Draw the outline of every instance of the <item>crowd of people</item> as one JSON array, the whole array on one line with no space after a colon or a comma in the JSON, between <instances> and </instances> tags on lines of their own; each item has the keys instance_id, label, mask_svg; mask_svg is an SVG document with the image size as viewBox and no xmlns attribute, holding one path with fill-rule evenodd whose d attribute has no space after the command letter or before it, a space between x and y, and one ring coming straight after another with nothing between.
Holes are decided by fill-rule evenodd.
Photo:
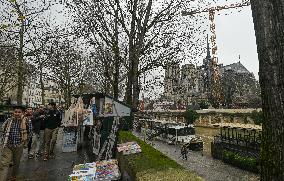
<instances>
[{"instance_id":1,"label":"crowd of people","mask_svg":"<svg viewBox=\"0 0 284 181\"><path fill-rule=\"evenodd\" d=\"M0 141L0 181L12 180L16 180L20 163L24 148L28 148L28 158L31 159L37 157L41 158L43 155L43 160L46 161L55 157L54 150L56 143L58 130L61 124L62 117L61 112L57 109L56 104L52 102L53 103L49 103L47 107L43 106L39 106L38 108L34 109L30 107L15 106L12 116L5 121L2 126L2 137Z\"/></svg>"}]
</instances>

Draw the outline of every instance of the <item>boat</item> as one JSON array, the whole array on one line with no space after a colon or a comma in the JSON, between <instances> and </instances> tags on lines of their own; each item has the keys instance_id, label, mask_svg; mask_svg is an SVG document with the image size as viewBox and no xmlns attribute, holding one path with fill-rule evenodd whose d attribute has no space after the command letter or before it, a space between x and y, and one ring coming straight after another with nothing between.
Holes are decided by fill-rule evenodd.
<instances>
[{"instance_id":1,"label":"boat","mask_svg":"<svg viewBox=\"0 0 284 181\"><path fill-rule=\"evenodd\" d=\"M142 120L146 122L145 123L144 129L142 128L146 133L147 137L147 140L151 140L151 139L155 138L159 140L167 142L169 144L185 144L189 149L196 150L203 150L203 141L201 137L197 137L195 134L195 129L194 125L191 124L187 125L184 123L178 123L170 121L153 119L148 119L150 120Z\"/></svg>"}]
</instances>

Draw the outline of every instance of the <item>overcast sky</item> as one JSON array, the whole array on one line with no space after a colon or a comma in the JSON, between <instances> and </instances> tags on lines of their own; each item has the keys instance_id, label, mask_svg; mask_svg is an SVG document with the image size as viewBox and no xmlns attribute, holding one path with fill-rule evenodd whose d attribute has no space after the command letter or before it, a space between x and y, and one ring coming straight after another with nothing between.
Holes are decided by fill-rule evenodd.
<instances>
[{"instance_id":1,"label":"overcast sky","mask_svg":"<svg viewBox=\"0 0 284 181\"><path fill-rule=\"evenodd\" d=\"M251 9L249 5L249 7L245 7L239 12L236 10L229 10L230 14L226 15L227 10L222 12L216 16L216 23L217 41L218 51L219 63L223 63L225 65L239 61L238 60L239 54L241 58L240 60L243 65L251 72L253 72L256 78L258 79L258 72L259 68L257 51L256 46L256 42L253 21L251 13Z\"/></svg>"}]
</instances>

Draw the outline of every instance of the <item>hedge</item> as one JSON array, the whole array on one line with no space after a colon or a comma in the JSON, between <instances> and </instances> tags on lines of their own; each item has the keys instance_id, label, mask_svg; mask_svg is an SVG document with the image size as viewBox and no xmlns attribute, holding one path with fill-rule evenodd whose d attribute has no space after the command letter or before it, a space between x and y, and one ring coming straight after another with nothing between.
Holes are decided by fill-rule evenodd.
<instances>
[{"instance_id":1,"label":"hedge","mask_svg":"<svg viewBox=\"0 0 284 181\"><path fill-rule=\"evenodd\" d=\"M152 180L150 181L160 180L167 181L178 180L182 181L197 180L203 180L193 173L184 169L184 168L173 160L169 158L143 141L139 139L130 132L124 131L119 132L119 137L118 142L123 143L132 141L136 141L140 146L142 150L142 153L129 155L125 155L119 154L118 158L121 170L127 172L133 180L141 181L145 181Z\"/></svg>"},{"instance_id":2,"label":"hedge","mask_svg":"<svg viewBox=\"0 0 284 181\"><path fill-rule=\"evenodd\" d=\"M241 168L247 170L254 172L259 172L258 164L258 160L254 158L250 157L243 156L237 153L231 151L225 150L223 152L223 161L225 162Z\"/></svg>"}]
</instances>

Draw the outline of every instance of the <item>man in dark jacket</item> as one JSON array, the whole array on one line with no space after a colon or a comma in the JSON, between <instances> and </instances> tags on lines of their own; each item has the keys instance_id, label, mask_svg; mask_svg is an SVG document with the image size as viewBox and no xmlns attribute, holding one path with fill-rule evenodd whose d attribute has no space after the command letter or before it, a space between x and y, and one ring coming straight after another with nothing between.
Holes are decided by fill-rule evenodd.
<instances>
[{"instance_id":1,"label":"man in dark jacket","mask_svg":"<svg viewBox=\"0 0 284 181\"><path fill-rule=\"evenodd\" d=\"M32 122L33 123L34 116L33 118L33 108L28 106L27 108L26 106L25 114L24 116L28 119L27 120L32 124L32 128L33 126ZM30 137L28 141L27 148L28 146L28 158L30 159L34 157L33 152L32 154L32 149L33 137Z\"/></svg>"},{"instance_id":2,"label":"man in dark jacket","mask_svg":"<svg viewBox=\"0 0 284 181\"><path fill-rule=\"evenodd\" d=\"M54 148L56 143L59 126L61 125L61 116L59 111L58 111L56 107L56 103L52 103L54 102L48 104L48 110L46 114L45 125L45 133L44 131L45 137L45 150L44 161L46 161L50 158L53 158L54 156Z\"/></svg>"},{"instance_id":3,"label":"man in dark jacket","mask_svg":"<svg viewBox=\"0 0 284 181\"><path fill-rule=\"evenodd\" d=\"M32 120L34 136L33 137L33 143L32 148L34 153L35 151L36 155L37 156L41 156L43 151L44 143L44 135L45 123L44 125L45 117L45 113L44 106L42 105L35 111L34 115L34 119Z\"/></svg>"}]
</instances>

